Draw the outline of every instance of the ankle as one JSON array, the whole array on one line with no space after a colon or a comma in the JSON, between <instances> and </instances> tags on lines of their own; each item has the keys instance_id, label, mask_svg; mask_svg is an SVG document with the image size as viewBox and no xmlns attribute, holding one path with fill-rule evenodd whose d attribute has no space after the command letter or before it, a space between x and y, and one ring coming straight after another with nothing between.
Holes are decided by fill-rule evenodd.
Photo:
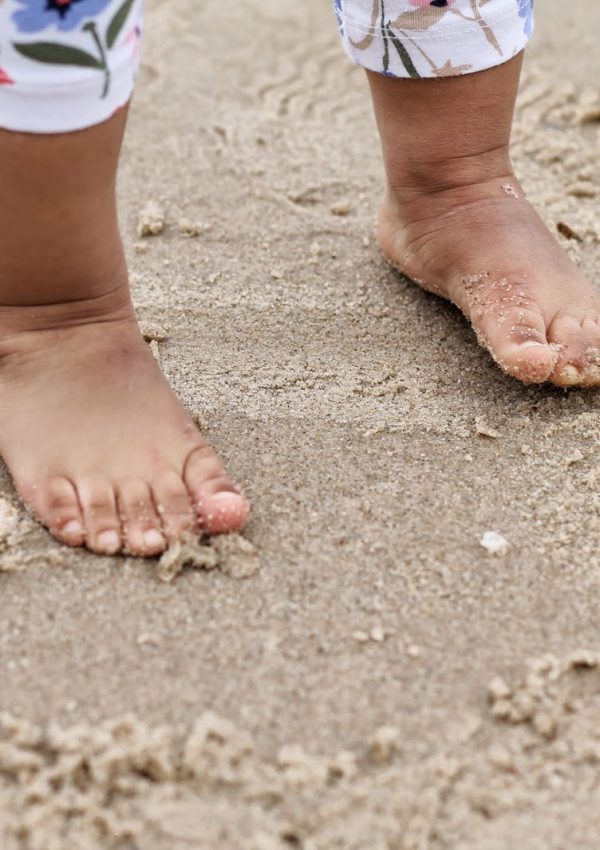
<instances>
[{"instance_id":1,"label":"ankle","mask_svg":"<svg viewBox=\"0 0 600 850\"><path fill-rule=\"evenodd\" d=\"M135 313L131 300L127 277L107 286L102 293L98 291L92 295L76 297L66 301L40 304L28 304L21 306L10 305L6 306L0 305L0 357L15 350L16 342L36 335L41 331L54 331L67 330L84 325L88 325L136 321Z\"/></svg>"},{"instance_id":2,"label":"ankle","mask_svg":"<svg viewBox=\"0 0 600 850\"><path fill-rule=\"evenodd\" d=\"M438 155L404 156L401 151L394 151L393 157L386 157L387 190L391 200L401 207L427 196L442 196L446 194L455 194L459 199L463 192L471 192L488 184L515 180L514 171L511 163L508 145L502 145L497 147L466 155L447 153L443 156Z\"/></svg>"}]
</instances>

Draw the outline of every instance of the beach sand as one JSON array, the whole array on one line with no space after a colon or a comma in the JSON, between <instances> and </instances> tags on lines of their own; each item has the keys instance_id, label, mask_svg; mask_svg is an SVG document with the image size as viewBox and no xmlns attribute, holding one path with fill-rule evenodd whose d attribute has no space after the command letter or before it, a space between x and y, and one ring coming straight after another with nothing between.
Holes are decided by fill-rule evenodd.
<instances>
[{"instance_id":1,"label":"beach sand","mask_svg":"<svg viewBox=\"0 0 600 850\"><path fill-rule=\"evenodd\" d=\"M456 310L397 275L378 254L373 221L383 181L378 145L363 74L346 63L326 1L149 2L146 48L120 176L121 210L137 310L166 375L252 500L253 514L246 536L256 551L238 541L170 564L97 556L62 548L20 512L6 472L0 475L0 742L0 844L4 850L290 850L505 850L596 850L600 831L600 608L600 401L597 393L526 387L500 373ZM598 34L600 9L592 0L578 0L576 15L557 0L545 0L527 62L514 139L515 162L531 198L569 251L600 282ZM495 555L479 543L487 531L506 539ZM139 236L140 220L158 233Z\"/></svg>"}]
</instances>

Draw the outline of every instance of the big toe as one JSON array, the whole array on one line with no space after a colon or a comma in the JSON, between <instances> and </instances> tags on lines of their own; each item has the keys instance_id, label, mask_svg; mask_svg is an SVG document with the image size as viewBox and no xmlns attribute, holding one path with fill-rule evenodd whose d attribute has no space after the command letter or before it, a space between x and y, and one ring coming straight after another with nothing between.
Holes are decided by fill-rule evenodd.
<instances>
[{"instance_id":1,"label":"big toe","mask_svg":"<svg viewBox=\"0 0 600 850\"><path fill-rule=\"evenodd\" d=\"M480 341L489 350L496 361L507 373L523 382L533 384L547 382L554 369L557 357L554 347L550 345L547 336L545 319L539 307L534 302L503 310L492 306L475 312L471 317Z\"/></svg>"},{"instance_id":2,"label":"big toe","mask_svg":"<svg viewBox=\"0 0 600 850\"><path fill-rule=\"evenodd\" d=\"M198 502L199 517L204 531L210 534L219 534L241 530L247 523L249 516L249 506L243 496L236 492L224 490L208 496Z\"/></svg>"},{"instance_id":3,"label":"big toe","mask_svg":"<svg viewBox=\"0 0 600 850\"><path fill-rule=\"evenodd\" d=\"M205 443L194 450L188 457L184 472L184 479L193 503L196 508L199 522L202 530L209 534L215 534L239 531L245 526L249 516L249 505L229 476L212 448Z\"/></svg>"}]
</instances>

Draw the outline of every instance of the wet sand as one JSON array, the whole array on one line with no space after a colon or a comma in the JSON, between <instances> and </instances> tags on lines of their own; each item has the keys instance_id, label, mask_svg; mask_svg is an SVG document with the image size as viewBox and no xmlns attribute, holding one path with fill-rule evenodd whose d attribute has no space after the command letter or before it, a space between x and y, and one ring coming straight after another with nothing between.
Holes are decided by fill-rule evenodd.
<instances>
[{"instance_id":1,"label":"wet sand","mask_svg":"<svg viewBox=\"0 0 600 850\"><path fill-rule=\"evenodd\" d=\"M220 3L149 3L147 44L121 172L121 208L136 304L166 374L252 499L254 514L246 535L259 552L250 570L227 552L215 569L187 567L170 582L162 581L155 563L70 552L0 502L1 710L18 719L0 719L0 832L3 850L93 850L97 848L303 850L501 850L513 846L554 850L598 847L600 797L596 782L600 757L599 591L600 400L597 393L522 386L499 372L456 310L393 273L379 255L373 237L375 207L383 183L377 143L363 76L343 58L328 3L242 0L233 19ZM589 273L600 281L598 60L595 55L600 9L587 0L566 21L563 2L545 0L525 71L513 149L523 183L549 225ZM163 209L164 229L152 238L138 236L139 216L150 200ZM488 530L505 536L506 553L491 555L479 542ZM15 503L8 477L1 473L0 498Z\"/></svg>"}]
</instances>

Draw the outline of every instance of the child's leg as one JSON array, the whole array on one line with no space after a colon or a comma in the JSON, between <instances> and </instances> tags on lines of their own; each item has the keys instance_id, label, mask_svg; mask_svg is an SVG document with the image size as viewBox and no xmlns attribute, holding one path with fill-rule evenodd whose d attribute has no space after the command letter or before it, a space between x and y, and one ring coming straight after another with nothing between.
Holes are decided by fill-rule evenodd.
<instances>
[{"instance_id":1,"label":"child's leg","mask_svg":"<svg viewBox=\"0 0 600 850\"><path fill-rule=\"evenodd\" d=\"M6 63L11 44L2 40L0 58L6 76L15 81L9 97L0 96L0 122L11 130L0 130L0 452L25 500L59 540L107 554L125 550L142 555L155 554L197 522L209 532L240 528L247 516L247 505L173 394L139 332L131 303L116 213L115 178L127 111L123 108L106 121L106 104L99 98L105 80L91 76L82 81L79 96L87 89L98 102L97 111L85 103L88 124L97 116L101 122L80 131L42 135L43 99L57 97L53 118L80 123L80 113L59 108L71 89L58 81L56 65L50 68L56 90L44 78L45 64ZM121 3L106 2L108 17L97 21L100 37ZM24 34L13 29L10 41L27 40ZM19 71L25 81L22 99L19 95ZM57 68L75 74L73 88L77 88L77 69ZM119 87L118 65L110 83ZM56 36L56 29L44 34L44 41ZM73 10L86 7L82 1Z\"/></svg>"},{"instance_id":2,"label":"child's leg","mask_svg":"<svg viewBox=\"0 0 600 850\"><path fill-rule=\"evenodd\" d=\"M423 286L455 302L470 319L481 341L506 371L526 382L551 381L563 386L600 384L600 300L593 286L569 258L529 204L510 164L509 143L522 54L512 55L523 46L531 29L530 0L435 0L386 0L355 0L343 0L342 17L346 47L353 57L367 67L389 183L380 213L379 236L382 249L391 262ZM358 23L366 4L373 14L363 26Z\"/></svg>"}]
</instances>

